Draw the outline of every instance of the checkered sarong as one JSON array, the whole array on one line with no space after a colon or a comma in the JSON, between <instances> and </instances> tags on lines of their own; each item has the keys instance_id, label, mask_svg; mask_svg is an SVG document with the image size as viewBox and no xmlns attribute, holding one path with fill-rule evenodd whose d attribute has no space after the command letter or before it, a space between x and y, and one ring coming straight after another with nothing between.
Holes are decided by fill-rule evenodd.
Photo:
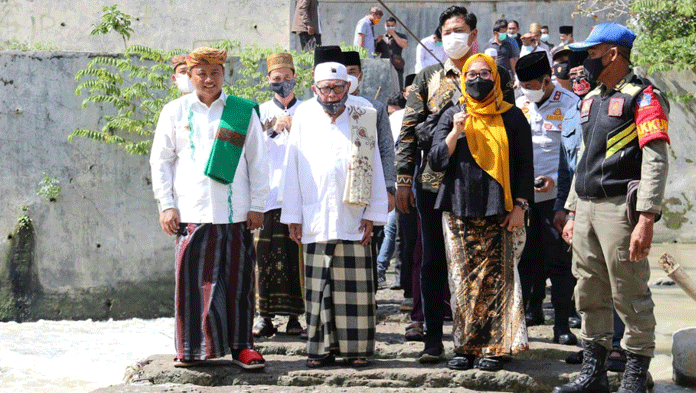
<instances>
[{"instance_id":1,"label":"checkered sarong","mask_svg":"<svg viewBox=\"0 0 696 393\"><path fill-rule=\"evenodd\" d=\"M332 352L338 356L346 358L371 357L374 352L375 328L376 322L375 311L376 305L372 267L373 262L369 245L364 247L357 241L334 240L334 241L307 244L305 254L306 315L308 331L308 340L307 349L309 357L319 357Z\"/></svg>"}]
</instances>

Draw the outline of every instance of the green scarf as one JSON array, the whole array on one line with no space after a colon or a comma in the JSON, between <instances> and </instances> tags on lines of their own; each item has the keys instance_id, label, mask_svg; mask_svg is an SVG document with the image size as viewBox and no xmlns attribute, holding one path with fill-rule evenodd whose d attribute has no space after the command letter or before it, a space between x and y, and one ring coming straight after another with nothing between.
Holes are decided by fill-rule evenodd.
<instances>
[{"instance_id":1,"label":"green scarf","mask_svg":"<svg viewBox=\"0 0 696 393\"><path fill-rule=\"evenodd\" d=\"M257 103L246 99L230 95L227 96L225 106L219 124L219 126L206 167L204 174L209 177L223 184L229 184L233 182L235 173L241 156L249 124L253 109L259 114L259 107Z\"/></svg>"}]
</instances>

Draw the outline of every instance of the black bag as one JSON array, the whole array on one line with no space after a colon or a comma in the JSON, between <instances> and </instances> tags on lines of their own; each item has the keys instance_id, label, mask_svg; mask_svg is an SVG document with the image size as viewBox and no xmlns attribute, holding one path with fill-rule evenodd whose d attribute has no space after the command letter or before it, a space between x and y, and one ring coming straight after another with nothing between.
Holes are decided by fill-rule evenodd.
<instances>
[{"instance_id":1,"label":"black bag","mask_svg":"<svg viewBox=\"0 0 696 393\"><path fill-rule=\"evenodd\" d=\"M638 223L639 213L637 210L637 194L640 182L639 180L633 180L628 183L627 190L626 200L627 208L627 217L630 224L634 226ZM657 213L655 216L655 222L659 221L661 217L661 213Z\"/></svg>"},{"instance_id":2,"label":"black bag","mask_svg":"<svg viewBox=\"0 0 696 393\"><path fill-rule=\"evenodd\" d=\"M390 61L393 66L396 70L400 72L404 70L405 65L405 61L402 56L394 53L393 52L390 56Z\"/></svg>"}]
</instances>

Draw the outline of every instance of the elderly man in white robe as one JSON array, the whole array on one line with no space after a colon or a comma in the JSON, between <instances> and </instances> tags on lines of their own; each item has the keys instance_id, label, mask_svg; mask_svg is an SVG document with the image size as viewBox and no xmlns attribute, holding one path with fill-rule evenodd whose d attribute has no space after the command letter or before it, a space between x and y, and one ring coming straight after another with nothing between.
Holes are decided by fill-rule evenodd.
<instances>
[{"instance_id":1,"label":"elderly man in white robe","mask_svg":"<svg viewBox=\"0 0 696 393\"><path fill-rule=\"evenodd\" d=\"M376 318L372 254L370 248L372 225L384 225L387 219L388 201L376 135L376 110L348 94L349 84L345 66L334 61L317 65L314 76L316 98L307 101L298 108L293 119L288 147L281 221L288 224L291 238L304 245L307 324L308 328L307 367L314 368L334 364L336 356L346 358L346 364L352 367L370 366L369 357L373 356Z\"/></svg>"}]
</instances>

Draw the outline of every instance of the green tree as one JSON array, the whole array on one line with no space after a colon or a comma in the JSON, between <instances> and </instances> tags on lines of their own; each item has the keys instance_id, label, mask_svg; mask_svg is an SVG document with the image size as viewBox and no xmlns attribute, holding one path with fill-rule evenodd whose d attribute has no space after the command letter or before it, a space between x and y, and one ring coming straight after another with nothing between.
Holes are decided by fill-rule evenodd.
<instances>
[{"instance_id":1,"label":"green tree","mask_svg":"<svg viewBox=\"0 0 696 393\"><path fill-rule=\"evenodd\" d=\"M114 5L110 7L106 6L102 9L103 13L100 24L94 25L94 29L89 33L92 35L106 34L113 30L117 32L122 38L124 42L124 48L127 48L127 41L133 31L131 27L131 16L120 11L117 5Z\"/></svg>"},{"instance_id":2,"label":"green tree","mask_svg":"<svg viewBox=\"0 0 696 393\"><path fill-rule=\"evenodd\" d=\"M696 0L579 0L577 4L576 13L598 19L601 14L609 20L620 17L628 17L628 25L637 35L632 52L632 60L635 65L645 67L648 73L667 71L696 70ZM693 100L696 96L692 94L675 95L665 92L680 101L685 102Z\"/></svg>"}]
</instances>

